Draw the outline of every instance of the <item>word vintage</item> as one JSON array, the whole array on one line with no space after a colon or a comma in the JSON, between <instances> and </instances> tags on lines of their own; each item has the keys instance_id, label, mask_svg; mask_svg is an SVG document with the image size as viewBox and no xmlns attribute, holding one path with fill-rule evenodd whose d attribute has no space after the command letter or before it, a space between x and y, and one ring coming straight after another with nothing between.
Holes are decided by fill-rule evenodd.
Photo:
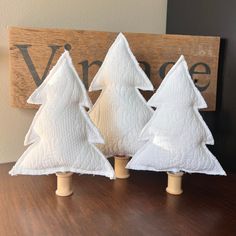
<instances>
[{"instance_id":1,"label":"word vintage","mask_svg":"<svg viewBox=\"0 0 236 236\"><path fill-rule=\"evenodd\" d=\"M87 88L102 62L106 54L108 49L116 37L117 33L109 32L84 31L70 30L17 28L13 27L9 29L9 38L11 78L11 104L16 107L23 108L34 108L36 107L26 103L27 99L36 87L40 85L63 51L64 50L69 50L78 73ZM182 53L187 60L190 73L195 84L206 100L208 105L208 110L215 110L216 100L217 76L219 48L220 41L219 37L190 36L182 35L163 35L132 33L124 33L128 40L131 48L143 69L154 85L156 90L168 71L173 65ZM98 96L99 92L94 92L90 94L93 103ZM153 94L149 92L144 92L144 95L147 99Z\"/></svg>"}]
</instances>

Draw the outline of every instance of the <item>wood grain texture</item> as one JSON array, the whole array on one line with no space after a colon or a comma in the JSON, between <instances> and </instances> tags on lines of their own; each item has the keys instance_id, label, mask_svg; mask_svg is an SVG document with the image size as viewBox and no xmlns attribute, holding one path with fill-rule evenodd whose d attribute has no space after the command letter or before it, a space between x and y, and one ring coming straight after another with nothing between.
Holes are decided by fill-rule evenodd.
<instances>
[{"instance_id":1,"label":"wood grain texture","mask_svg":"<svg viewBox=\"0 0 236 236\"><path fill-rule=\"evenodd\" d=\"M179 196L168 195L165 190L167 177L165 173L143 172L131 172L130 179L112 181L101 176L94 177L86 175L81 176L73 174L73 186L74 194L69 197L59 197L55 195L56 183L56 176L21 176L11 177L7 173L13 164L1 164L0 169L0 235L9 236L64 236L68 235L97 236L116 236L120 235L125 236L179 235L194 236L212 235L219 236L236 235L236 191L235 187L236 175L231 173L226 177L199 175L184 175L183 182L184 193Z\"/></svg>"},{"instance_id":2,"label":"wood grain texture","mask_svg":"<svg viewBox=\"0 0 236 236\"><path fill-rule=\"evenodd\" d=\"M55 63L63 51L66 44L69 49L76 69L87 88L99 67L99 63L103 61L108 49L118 34L114 32L104 32L73 30L51 29L19 28L10 26L9 31L10 74L11 84L11 105L15 107L24 108L36 108L26 103L27 99L40 82L38 84L34 81L34 77L42 80ZM216 37L176 35L163 35L136 33L124 33L129 42L131 49L143 68L147 73L156 89L162 81L160 74L163 70L165 63L175 62L182 53L187 59L189 68L193 74L192 76L198 86L202 88L202 94L206 100L208 105L208 110L215 110L216 100L217 78L218 61L220 38ZM98 96L99 92L92 92L90 95L93 103ZM144 93L146 99L150 98L151 92ZM171 68L172 64L168 64L165 71L166 72ZM51 62L48 62L52 55ZM55 54L51 53L54 49ZM23 57L23 50L25 54Z\"/></svg>"}]
</instances>

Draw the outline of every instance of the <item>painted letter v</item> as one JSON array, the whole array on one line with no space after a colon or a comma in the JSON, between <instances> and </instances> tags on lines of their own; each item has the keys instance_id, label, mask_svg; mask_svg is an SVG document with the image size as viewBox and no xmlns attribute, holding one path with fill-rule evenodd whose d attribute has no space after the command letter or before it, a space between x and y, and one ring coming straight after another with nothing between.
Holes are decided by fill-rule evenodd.
<instances>
[{"instance_id":1,"label":"painted letter v","mask_svg":"<svg viewBox=\"0 0 236 236\"><path fill-rule=\"evenodd\" d=\"M30 56L28 50L28 48L32 46L33 45L15 45L20 51L26 64L32 76L34 81L37 86L38 87L43 81L46 77L47 75L51 64L56 52L61 46L55 45L50 45L47 47L51 48L51 54L50 56L44 72L41 79L40 78L37 72Z\"/></svg>"}]
</instances>

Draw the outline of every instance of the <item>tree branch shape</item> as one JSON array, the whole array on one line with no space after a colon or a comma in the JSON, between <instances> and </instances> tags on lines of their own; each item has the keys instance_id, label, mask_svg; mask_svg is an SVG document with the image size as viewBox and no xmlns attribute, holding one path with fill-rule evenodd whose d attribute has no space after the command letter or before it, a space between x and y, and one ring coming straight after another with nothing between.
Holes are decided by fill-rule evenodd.
<instances>
[{"instance_id":1,"label":"tree branch shape","mask_svg":"<svg viewBox=\"0 0 236 236\"><path fill-rule=\"evenodd\" d=\"M124 35L120 33L110 48L101 67L95 76L90 86L89 91L102 90L101 94L92 108L89 114L92 120L99 129L102 135L105 140L105 144L98 145L99 149L108 157L116 155L123 156L132 156L145 142L138 140L138 136L144 126L152 116L153 110L147 105L145 100L139 91L139 89L144 90L153 90L153 87L150 81L138 63L138 62L131 51L128 43Z\"/></svg>"},{"instance_id":2,"label":"tree branch shape","mask_svg":"<svg viewBox=\"0 0 236 236\"><path fill-rule=\"evenodd\" d=\"M35 116L30 128L25 139L25 145L31 144L19 159L10 172L11 175L23 174L36 175L50 174L58 172L72 172L84 174L103 175L112 179L115 175L112 167L102 153L96 148L95 143L105 143L100 133L90 119L84 107L91 108L91 103L85 88L78 75L73 65L68 51L65 51L42 84L35 90L28 100L29 103L38 104L42 104Z\"/></svg>"},{"instance_id":3,"label":"tree branch shape","mask_svg":"<svg viewBox=\"0 0 236 236\"><path fill-rule=\"evenodd\" d=\"M207 149L206 144L214 145L214 140L210 131L199 113L198 109L207 107L206 103L194 84L189 73L187 64L183 55L181 56L174 66L173 66L156 92L148 102L148 105L153 106L157 108L153 116L141 132L141 139L149 141L141 148L140 148L127 165L128 169L159 171L168 171L177 172L182 171L192 173L202 173L216 175L226 175L220 164L210 151Z\"/></svg>"}]
</instances>

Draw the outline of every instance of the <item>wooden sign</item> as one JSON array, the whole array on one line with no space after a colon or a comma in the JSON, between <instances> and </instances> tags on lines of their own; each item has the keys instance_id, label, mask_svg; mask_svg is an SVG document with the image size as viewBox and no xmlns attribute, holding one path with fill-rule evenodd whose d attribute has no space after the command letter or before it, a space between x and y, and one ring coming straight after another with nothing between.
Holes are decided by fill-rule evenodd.
<instances>
[{"instance_id":1,"label":"wooden sign","mask_svg":"<svg viewBox=\"0 0 236 236\"><path fill-rule=\"evenodd\" d=\"M31 93L40 85L47 75L49 71L56 62L65 48L70 51L75 66L80 77L87 88L105 57L107 51L116 37L118 33L75 30L49 29L19 28L12 27L9 30L10 67L11 91L11 102L12 106L20 108L36 108L26 102ZM208 105L208 110L215 110L216 102L217 74L220 37L193 36L175 35L163 35L136 33L124 33L130 45L131 49L138 60L141 66L152 82L156 90L165 75L177 60L182 53L184 55L188 63L190 73L197 87L201 92L205 99ZM97 99L99 92L89 93L93 102ZM153 92L142 92L146 99L150 98Z\"/></svg>"}]
</instances>

